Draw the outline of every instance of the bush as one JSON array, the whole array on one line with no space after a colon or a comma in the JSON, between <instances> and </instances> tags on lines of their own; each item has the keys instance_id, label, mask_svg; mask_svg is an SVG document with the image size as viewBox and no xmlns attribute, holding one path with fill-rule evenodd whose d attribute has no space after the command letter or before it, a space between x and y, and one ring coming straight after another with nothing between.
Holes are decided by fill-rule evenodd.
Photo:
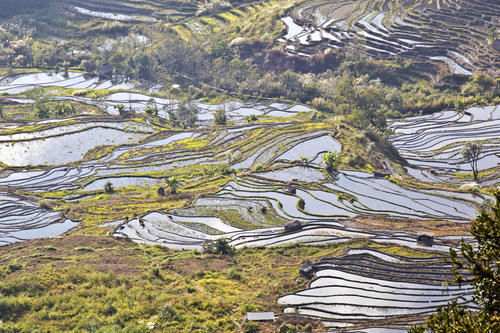
<instances>
[{"instance_id":1,"label":"bush","mask_svg":"<svg viewBox=\"0 0 500 333\"><path fill-rule=\"evenodd\" d=\"M52 208L50 204L47 200L41 199L38 203L40 208L48 210L52 210Z\"/></svg>"},{"instance_id":2,"label":"bush","mask_svg":"<svg viewBox=\"0 0 500 333\"><path fill-rule=\"evenodd\" d=\"M178 319L176 312L173 307L168 304L165 305L159 308L158 314L158 318L160 322L167 323L167 322L174 321Z\"/></svg>"},{"instance_id":3,"label":"bush","mask_svg":"<svg viewBox=\"0 0 500 333\"><path fill-rule=\"evenodd\" d=\"M218 107L216 111L214 117L215 126L216 125L226 125L227 123L227 118L226 113L224 107Z\"/></svg>"},{"instance_id":4,"label":"bush","mask_svg":"<svg viewBox=\"0 0 500 333\"><path fill-rule=\"evenodd\" d=\"M259 326L257 323L253 322L245 322L243 325L243 332L246 333L257 333L259 330Z\"/></svg>"},{"instance_id":5,"label":"bush","mask_svg":"<svg viewBox=\"0 0 500 333\"><path fill-rule=\"evenodd\" d=\"M107 181L104 187L104 189L105 193L110 194L112 194L114 191L112 183L109 181Z\"/></svg>"},{"instance_id":6,"label":"bush","mask_svg":"<svg viewBox=\"0 0 500 333\"><path fill-rule=\"evenodd\" d=\"M21 302L15 298L9 297L2 297L0 300L0 320L5 321L14 320L17 318L21 317L24 313L30 309L29 303L25 302Z\"/></svg>"},{"instance_id":7,"label":"bush","mask_svg":"<svg viewBox=\"0 0 500 333\"><path fill-rule=\"evenodd\" d=\"M283 323L280 327L279 329L279 333L296 333L297 331L296 327L290 324Z\"/></svg>"},{"instance_id":8,"label":"bush","mask_svg":"<svg viewBox=\"0 0 500 333\"><path fill-rule=\"evenodd\" d=\"M213 254L232 255L236 252L235 251L234 247L230 245L228 240L225 238L218 238L215 243L211 242L203 244L203 249L205 253Z\"/></svg>"},{"instance_id":9,"label":"bush","mask_svg":"<svg viewBox=\"0 0 500 333\"><path fill-rule=\"evenodd\" d=\"M233 266L228 272L228 278L234 280L238 280L238 281L242 279L242 277L241 272L237 271Z\"/></svg>"}]
</instances>

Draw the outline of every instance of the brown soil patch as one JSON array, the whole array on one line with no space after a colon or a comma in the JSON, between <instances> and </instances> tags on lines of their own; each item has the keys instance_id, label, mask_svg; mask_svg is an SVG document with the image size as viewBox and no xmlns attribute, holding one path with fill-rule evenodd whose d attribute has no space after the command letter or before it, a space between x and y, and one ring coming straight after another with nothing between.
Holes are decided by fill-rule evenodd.
<instances>
[{"instance_id":1,"label":"brown soil patch","mask_svg":"<svg viewBox=\"0 0 500 333\"><path fill-rule=\"evenodd\" d=\"M344 20L351 16L355 5L356 4L353 3L349 4L343 5L336 9L332 12L331 17L337 21Z\"/></svg>"},{"instance_id":2,"label":"brown soil patch","mask_svg":"<svg viewBox=\"0 0 500 333\"><path fill-rule=\"evenodd\" d=\"M182 274L193 274L200 273L206 271L218 271L230 268L235 263L233 259L229 257L221 256L205 255L198 258L178 259L171 260L164 264L164 268L175 271Z\"/></svg>"},{"instance_id":3,"label":"brown soil patch","mask_svg":"<svg viewBox=\"0 0 500 333\"><path fill-rule=\"evenodd\" d=\"M347 226L364 230L382 230L390 232L405 232L409 234L427 234L436 236L455 235L470 235L470 223L464 223L435 220L426 220L408 219L388 217L364 216L359 216L351 220L344 221L344 224Z\"/></svg>"},{"instance_id":4,"label":"brown soil patch","mask_svg":"<svg viewBox=\"0 0 500 333\"><path fill-rule=\"evenodd\" d=\"M75 265L84 266L88 265L99 271L106 273L111 272L121 275L132 275L137 274L143 270L140 267L141 261L136 250L136 245L129 241L116 239L109 237L102 237L77 235L73 236L41 239L33 240L7 246L0 247L0 266L16 263L24 266L22 274L29 272L35 272L40 266L51 262L57 270L65 267ZM16 273L9 275L9 278L15 278Z\"/></svg>"}]
</instances>

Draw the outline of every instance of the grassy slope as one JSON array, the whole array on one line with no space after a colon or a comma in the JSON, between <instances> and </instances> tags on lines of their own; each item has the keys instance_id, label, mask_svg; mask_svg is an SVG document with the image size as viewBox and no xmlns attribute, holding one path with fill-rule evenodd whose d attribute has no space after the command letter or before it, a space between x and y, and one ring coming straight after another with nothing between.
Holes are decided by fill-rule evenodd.
<instances>
[{"instance_id":1,"label":"grassy slope","mask_svg":"<svg viewBox=\"0 0 500 333\"><path fill-rule=\"evenodd\" d=\"M129 241L92 236L70 236L66 237L30 241L0 248L0 321L0 331L20 330L30 332L40 329L53 332L75 330L108 332L125 331L146 331L147 322L155 323L156 331L176 332L207 331L229 332L244 329L243 319L247 311L258 310L274 311L280 315L283 308L276 303L276 297L304 288L307 282L297 271L304 260L314 261L326 256L338 256L351 247L375 246L381 251L404 253L411 256L427 256L425 252L368 243L361 241L317 247L296 246L237 250L233 257L201 254L195 251L184 252L155 247L137 245ZM264 331L275 331L276 327L261 325ZM320 324L312 322L312 326L321 331ZM277 323L291 319L283 316Z\"/></svg>"}]
</instances>

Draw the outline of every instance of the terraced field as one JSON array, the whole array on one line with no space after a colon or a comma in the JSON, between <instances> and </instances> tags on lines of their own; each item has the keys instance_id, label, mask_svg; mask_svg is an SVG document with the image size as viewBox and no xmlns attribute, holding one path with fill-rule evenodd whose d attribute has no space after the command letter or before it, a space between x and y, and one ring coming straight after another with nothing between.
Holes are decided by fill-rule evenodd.
<instances>
[{"instance_id":1,"label":"terraced field","mask_svg":"<svg viewBox=\"0 0 500 333\"><path fill-rule=\"evenodd\" d=\"M438 257L424 258L411 258L388 255L374 250L362 249L351 249L347 255L337 258L323 258L312 266L316 276L307 289L279 298L278 303L289 306L284 312L324 318L327 327L357 331L366 327L368 321L371 330L380 331L385 327L388 332L393 330L403 332L413 323L417 322L428 313L433 312L436 306L447 304L451 299L456 299L459 304L465 304L473 308L472 295L473 290L470 285L463 285L461 289L456 286L448 286L446 282L451 278L449 266L442 263L443 258Z\"/></svg>"},{"instance_id":2,"label":"terraced field","mask_svg":"<svg viewBox=\"0 0 500 333\"><path fill-rule=\"evenodd\" d=\"M38 73L0 79L0 89L12 103L29 109L35 101L26 98L32 88L49 88L49 101L72 101L101 108L104 116L83 115L33 122L4 123L0 129L0 160L2 164L0 183L0 245L69 232L95 232L94 228L141 243L180 249L201 249L209 242L225 237L236 248L287 245L296 243L317 245L365 239L375 246L394 244L412 250L426 250L431 258L420 259L394 256L369 249L353 249L341 258L326 258L313 265L316 277L307 289L278 299L286 308L285 312L320 318L327 326L354 329L371 327L404 328L411 322L419 322L437 306L455 298L472 308L470 287L447 287L444 281L450 277L449 268L439 261L457 236L463 235L464 226L476 215L476 207L490 197L480 191L468 191L458 186L465 181L454 173L454 162L461 159L457 152L461 144L470 139L472 131L487 147L480 164L492 175L483 186L496 182L499 147L496 134L500 127L498 107L473 108L461 113L452 111L391 122L392 142L409 163L407 170L417 181L407 182L398 174L382 176L367 164L364 171L340 168L334 172L326 172L322 161L326 153L335 153L343 159L349 134L333 123L311 119L310 107L277 102L231 101L216 105L191 100L199 111L196 127L182 130L169 127L166 120L169 111L178 109L180 101L167 99L157 91L143 91L125 82L103 82L76 73L62 74ZM431 246L421 243L415 230L402 230L401 224L419 226L419 231L441 230ZM174 176L179 180L179 193L159 194L160 187L166 187L164 179ZM225 107L230 124L226 126L213 126L214 112ZM146 116L145 109L151 98L162 110L157 117ZM88 87L100 89L102 95L98 100L76 92ZM384 227L372 229L360 222L367 218L384 220ZM136 112L124 117L119 115L115 108L119 103ZM299 228L288 230L282 226L294 220L301 222ZM104 193L105 184L112 182L114 193ZM430 173L438 165L443 165L442 172ZM259 121L247 122L250 115L256 115ZM464 164L460 170L469 172Z\"/></svg>"},{"instance_id":3,"label":"terraced field","mask_svg":"<svg viewBox=\"0 0 500 333\"><path fill-rule=\"evenodd\" d=\"M485 173L485 177L480 180L482 184L494 184L498 182L498 177L500 158L498 154L499 147L498 126L500 119L500 110L498 106L480 108L472 108L464 112L447 111L426 116L409 118L402 121L393 122L389 127L393 130L392 143L412 166L406 169L409 174L422 181L453 183L457 184L461 183L460 175L464 173L471 173L471 164L465 161L461 153L461 149L465 143L477 141L481 143L483 148L478 160L479 169Z\"/></svg>"},{"instance_id":4,"label":"terraced field","mask_svg":"<svg viewBox=\"0 0 500 333\"><path fill-rule=\"evenodd\" d=\"M370 1L319 0L302 2L289 12L289 16L282 18L287 27L287 34L280 39L290 53L299 53L307 56L328 48L340 48L351 46L370 56L387 58L406 57L417 60L442 62L448 65L452 73L470 75L475 71L489 71L495 76L499 75L499 50L494 48L489 37L489 29L500 25L500 6L497 2L484 0L417 1L413 0L395 1L386 0Z\"/></svg>"}]
</instances>

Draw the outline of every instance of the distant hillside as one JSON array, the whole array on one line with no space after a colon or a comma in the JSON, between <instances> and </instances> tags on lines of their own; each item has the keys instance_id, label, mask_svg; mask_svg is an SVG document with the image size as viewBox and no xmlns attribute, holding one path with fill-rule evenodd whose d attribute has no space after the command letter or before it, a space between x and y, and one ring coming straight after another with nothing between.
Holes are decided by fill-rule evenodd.
<instances>
[{"instance_id":1,"label":"distant hillside","mask_svg":"<svg viewBox=\"0 0 500 333\"><path fill-rule=\"evenodd\" d=\"M40 9L48 6L53 0L46 0L42 1L36 0L0 0L0 17L4 18L9 17L20 14L28 13L33 12L34 9Z\"/></svg>"}]
</instances>

